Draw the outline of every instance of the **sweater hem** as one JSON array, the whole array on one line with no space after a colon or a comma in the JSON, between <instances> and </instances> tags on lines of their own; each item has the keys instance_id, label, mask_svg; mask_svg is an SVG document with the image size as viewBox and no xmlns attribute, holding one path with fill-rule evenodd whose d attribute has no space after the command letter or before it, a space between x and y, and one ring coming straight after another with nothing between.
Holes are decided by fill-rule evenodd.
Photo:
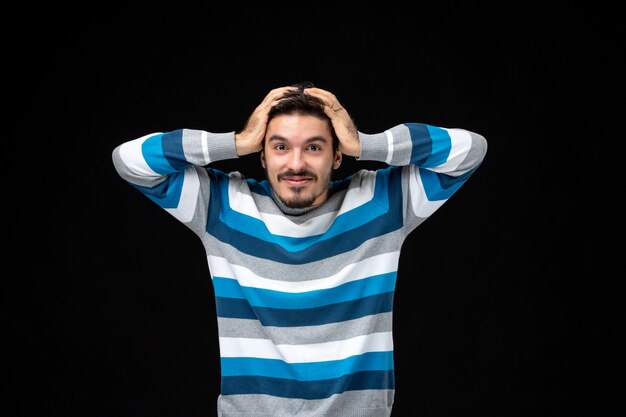
<instances>
[{"instance_id":1,"label":"sweater hem","mask_svg":"<svg viewBox=\"0 0 626 417\"><path fill-rule=\"evenodd\" d=\"M392 409L390 407L386 408L367 408L330 412L332 413L315 414L315 417L390 417ZM218 410L218 417L297 417L301 414L287 414L279 412L275 413L242 412L227 412ZM310 413L305 415L310 416Z\"/></svg>"}]
</instances>

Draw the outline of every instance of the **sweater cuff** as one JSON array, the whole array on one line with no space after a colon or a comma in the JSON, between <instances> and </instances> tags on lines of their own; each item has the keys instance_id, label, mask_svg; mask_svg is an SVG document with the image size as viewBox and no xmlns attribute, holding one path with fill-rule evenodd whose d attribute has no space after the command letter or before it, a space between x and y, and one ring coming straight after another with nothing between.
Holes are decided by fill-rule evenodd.
<instances>
[{"instance_id":1,"label":"sweater cuff","mask_svg":"<svg viewBox=\"0 0 626 417\"><path fill-rule=\"evenodd\" d=\"M202 132L206 135L206 144L203 144L206 148L208 152L208 159L207 163L224 160L238 158L235 142L235 132L219 133Z\"/></svg>"},{"instance_id":2,"label":"sweater cuff","mask_svg":"<svg viewBox=\"0 0 626 417\"><path fill-rule=\"evenodd\" d=\"M358 132L361 146L361 153L357 160L386 162L388 156L389 150L388 138L386 132L374 134L365 134L361 132Z\"/></svg>"}]
</instances>

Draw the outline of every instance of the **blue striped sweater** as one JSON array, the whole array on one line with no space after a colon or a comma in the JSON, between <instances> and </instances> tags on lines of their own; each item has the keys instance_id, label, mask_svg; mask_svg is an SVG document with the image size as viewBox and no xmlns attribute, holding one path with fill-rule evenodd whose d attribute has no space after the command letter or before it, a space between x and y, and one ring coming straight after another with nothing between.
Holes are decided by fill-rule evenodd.
<instances>
[{"instance_id":1,"label":"blue striped sweater","mask_svg":"<svg viewBox=\"0 0 626 417\"><path fill-rule=\"evenodd\" d=\"M285 214L275 202L268 182L248 179L238 172L225 173L209 166L214 161L237 158L233 132L217 133L188 129L150 134L121 144L113 150L113 164L121 177L199 235L205 249L216 301L221 367L221 392L217 402L219 417L303 416L390 417L395 394L392 325L393 299L401 247L407 235L445 203L480 165L488 147L483 136L466 130L442 128L418 123L404 123L377 134L359 133L362 151L359 160L386 162L386 169L360 170L344 179L332 181L330 198L318 208L301 215Z\"/></svg>"}]
</instances>

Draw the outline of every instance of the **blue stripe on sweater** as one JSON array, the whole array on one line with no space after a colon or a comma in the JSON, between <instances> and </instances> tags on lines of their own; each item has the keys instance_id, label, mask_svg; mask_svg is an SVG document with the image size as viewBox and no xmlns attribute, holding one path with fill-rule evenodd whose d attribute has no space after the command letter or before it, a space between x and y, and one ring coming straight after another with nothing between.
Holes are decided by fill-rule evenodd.
<instances>
[{"instance_id":1,"label":"blue stripe on sweater","mask_svg":"<svg viewBox=\"0 0 626 417\"><path fill-rule=\"evenodd\" d=\"M311 400L328 398L333 395L348 391L357 390L382 389L394 390L394 371L369 371L359 372L332 379L313 381L299 381L288 379L253 376L227 377L221 377L221 395L265 394L279 397L304 399Z\"/></svg>"},{"instance_id":2,"label":"blue stripe on sweater","mask_svg":"<svg viewBox=\"0 0 626 417\"><path fill-rule=\"evenodd\" d=\"M184 179L184 170L189 164L185 159L182 144L182 129L163 134L157 134L145 139L141 146L142 154L147 165L154 171L159 174L164 175L170 174L163 182L153 187L147 187L131 184L160 206L167 209L178 207L182 190Z\"/></svg>"},{"instance_id":3,"label":"blue stripe on sweater","mask_svg":"<svg viewBox=\"0 0 626 417\"><path fill-rule=\"evenodd\" d=\"M221 192L222 205L221 218L226 227L248 234L252 235L261 240L277 244L291 252L301 251L320 241L334 238L339 235L363 225L388 212L389 208L387 181L381 181L377 178L374 195L370 201L336 217L328 230L319 235L296 238L272 234L262 220L246 215L234 210L225 202L229 202L228 187L222 187Z\"/></svg>"},{"instance_id":4,"label":"blue stripe on sweater","mask_svg":"<svg viewBox=\"0 0 626 417\"><path fill-rule=\"evenodd\" d=\"M313 308L287 309L264 307L252 307L247 300L238 298L216 297L216 306L217 316L223 318L258 319L262 325L269 326L288 327L325 324L345 321L376 314L390 312L393 305L393 291L343 302Z\"/></svg>"},{"instance_id":5,"label":"blue stripe on sweater","mask_svg":"<svg viewBox=\"0 0 626 417\"><path fill-rule=\"evenodd\" d=\"M447 161L451 148L451 139L448 132L444 129L419 123L405 124L408 128L410 132L412 143L412 151L410 159L411 163L421 167L428 168L440 165Z\"/></svg>"},{"instance_id":6,"label":"blue stripe on sweater","mask_svg":"<svg viewBox=\"0 0 626 417\"><path fill-rule=\"evenodd\" d=\"M356 372L367 371L391 371L394 367L392 351L369 352L339 360L303 363L287 363L282 360L247 357L221 357L221 374L226 377L237 376L257 376L289 379L301 381L311 381L332 379Z\"/></svg>"},{"instance_id":7,"label":"blue stripe on sweater","mask_svg":"<svg viewBox=\"0 0 626 417\"><path fill-rule=\"evenodd\" d=\"M180 201L184 179L184 173L175 173L167 177L167 180L153 187L146 187L131 183L131 185L143 193L151 200L160 206L167 209L170 208L176 208Z\"/></svg>"},{"instance_id":8,"label":"blue stripe on sweater","mask_svg":"<svg viewBox=\"0 0 626 417\"><path fill-rule=\"evenodd\" d=\"M473 169L460 176L454 177L420 168L419 170L421 179L424 186L425 192L429 201L446 200L452 196L466 181L477 168Z\"/></svg>"},{"instance_id":9,"label":"blue stripe on sweater","mask_svg":"<svg viewBox=\"0 0 626 417\"><path fill-rule=\"evenodd\" d=\"M166 175L176 171L183 171L189 164L186 160L183 149L182 142L182 131L181 129L163 134L156 134L146 139L142 144L142 153L146 162L151 169L157 173L162 175Z\"/></svg>"},{"instance_id":10,"label":"blue stripe on sweater","mask_svg":"<svg viewBox=\"0 0 626 417\"><path fill-rule=\"evenodd\" d=\"M141 148L142 154L148 166L155 172L161 175L165 175L175 171L164 156L163 147L163 134L157 134L148 138L142 143Z\"/></svg>"},{"instance_id":11,"label":"blue stripe on sweater","mask_svg":"<svg viewBox=\"0 0 626 417\"><path fill-rule=\"evenodd\" d=\"M387 183L386 204L389 208L386 213L382 214L366 223L340 234L335 234L334 239L308 238L300 238L306 247L297 251L292 250L298 238L277 237L262 229L258 225L252 228L253 232L261 234L261 238L250 233L232 228L222 221L222 210L229 211L228 200L221 201L222 207L215 203L217 199L212 200L209 206L207 232L222 242L234 246L237 250L250 255L288 264L298 264L311 262L323 259L353 250L364 242L368 240L399 229L403 223L403 198L401 186L401 170L395 167L390 167L377 172L377 187L382 184ZM228 186L227 178L209 170L209 174L211 178L211 195L221 194L222 189ZM371 209L382 204L371 202ZM268 238L272 236L272 240L263 240ZM345 229L345 223L341 227Z\"/></svg>"},{"instance_id":12,"label":"blue stripe on sweater","mask_svg":"<svg viewBox=\"0 0 626 417\"><path fill-rule=\"evenodd\" d=\"M163 153L172 167L177 171L181 171L190 165L185 156L183 146L183 129L173 131L163 134Z\"/></svg>"},{"instance_id":13,"label":"blue stripe on sweater","mask_svg":"<svg viewBox=\"0 0 626 417\"><path fill-rule=\"evenodd\" d=\"M288 309L307 308L313 308L393 291L396 283L396 272L378 275L345 283L333 288L295 293L241 286L237 280L228 278L213 277L212 281L216 297L247 299L253 307L284 308Z\"/></svg>"}]
</instances>

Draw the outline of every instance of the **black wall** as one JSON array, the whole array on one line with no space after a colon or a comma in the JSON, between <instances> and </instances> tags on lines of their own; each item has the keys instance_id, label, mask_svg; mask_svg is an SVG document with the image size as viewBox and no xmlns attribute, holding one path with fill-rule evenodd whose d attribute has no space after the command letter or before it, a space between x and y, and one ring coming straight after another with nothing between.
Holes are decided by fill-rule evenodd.
<instances>
[{"instance_id":1,"label":"black wall","mask_svg":"<svg viewBox=\"0 0 626 417\"><path fill-rule=\"evenodd\" d=\"M623 403L614 384L623 356L616 347L623 341L623 307L617 290L625 176L617 159L624 136L618 129L622 120L624 31L613 12L587 6L549 11L523 4L497 8L414 4L410 7L383 6L346 8L328 3L253 10L239 4L190 8L172 4L143 10L92 3L90 11L49 6L7 14L17 29L4 28L6 100L9 128L5 141L5 259L3 315L10 353L3 357L8 399L19 407L16 416L213 416L219 388L219 358L214 300L205 255L197 237L118 177L110 160L114 146L147 133L187 127L222 132L238 130L269 89L306 80L335 93L364 133L378 132L403 122L421 122L448 127L462 127L484 134L490 145L484 164L452 199L409 237L402 256L395 302L396 398L393 416L560 416L583 410L612 417ZM249 176L262 176L257 155L220 163L223 169L237 169ZM369 165L349 160L342 168L343 175Z\"/></svg>"}]
</instances>

